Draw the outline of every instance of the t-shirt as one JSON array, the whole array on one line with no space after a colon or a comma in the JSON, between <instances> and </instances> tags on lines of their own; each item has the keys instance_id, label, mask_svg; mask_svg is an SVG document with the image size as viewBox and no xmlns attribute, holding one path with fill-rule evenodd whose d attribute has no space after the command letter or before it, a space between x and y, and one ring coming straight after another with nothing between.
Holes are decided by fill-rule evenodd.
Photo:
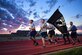
<instances>
[{"instance_id":1,"label":"t-shirt","mask_svg":"<svg viewBox=\"0 0 82 55\"><path fill-rule=\"evenodd\" d=\"M55 29L54 25L50 24L48 26L49 32L51 30L55 30Z\"/></svg>"},{"instance_id":2,"label":"t-shirt","mask_svg":"<svg viewBox=\"0 0 82 55\"><path fill-rule=\"evenodd\" d=\"M41 32L47 32L47 25L48 24L44 23L40 25L40 27L41 29L42 27Z\"/></svg>"},{"instance_id":3,"label":"t-shirt","mask_svg":"<svg viewBox=\"0 0 82 55\"><path fill-rule=\"evenodd\" d=\"M71 25L73 26L70 26L70 31L72 31L72 32L77 30L76 26L75 25Z\"/></svg>"},{"instance_id":4,"label":"t-shirt","mask_svg":"<svg viewBox=\"0 0 82 55\"><path fill-rule=\"evenodd\" d=\"M30 24L29 23L29 27L32 32L32 28L36 28L35 27L34 23Z\"/></svg>"}]
</instances>

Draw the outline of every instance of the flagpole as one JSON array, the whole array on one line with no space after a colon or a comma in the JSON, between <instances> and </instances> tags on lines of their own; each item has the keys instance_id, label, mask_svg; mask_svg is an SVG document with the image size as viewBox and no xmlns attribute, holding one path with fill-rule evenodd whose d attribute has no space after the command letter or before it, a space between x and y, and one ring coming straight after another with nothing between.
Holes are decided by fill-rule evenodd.
<instances>
[{"instance_id":1,"label":"flagpole","mask_svg":"<svg viewBox=\"0 0 82 55\"><path fill-rule=\"evenodd\" d=\"M57 9L61 8L60 7L59 5Z\"/></svg>"}]
</instances>

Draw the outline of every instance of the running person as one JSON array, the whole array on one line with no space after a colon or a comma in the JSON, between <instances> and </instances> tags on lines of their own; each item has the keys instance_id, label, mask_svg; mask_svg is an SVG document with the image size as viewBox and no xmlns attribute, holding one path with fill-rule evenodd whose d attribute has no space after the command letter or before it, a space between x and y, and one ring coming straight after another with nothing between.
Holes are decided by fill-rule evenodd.
<instances>
[{"instance_id":1,"label":"running person","mask_svg":"<svg viewBox=\"0 0 82 55\"><path fill-rule=\"evenodd\" d=\"M68 31L71 31L71 37L73 40L73 46L76 42L76 41L80 42L80 41L77 37L77 28L74 24L73 26L73 22L70 22L70 30Z\"/></svg>"},{"instance_id":2,"label":"running person","mask_svg":"<svg viewBox=\"0 0 82 55\"><path fill-rule=\"evenodd\" d=\"M37 33L35 29L35 24L34 26L33 20L31 20L29 21L30 25L29 23L30 34L30 38L33 42L33 43L36 47L38 44L38 42L36 42L35 37Z\"/></svg>"},{"instance_id":3,"label":"running person","mask_svg":"<svg viewBox=\"0 0 82 55\"><path fill-rule=\"evenodd\" d=\"M42 39L43 47L47 46L45 44L45 39L47 35L47 25L45 21L45 19L41 19L41 24L40 28Z\"/></svg>"},{"instance_id":4,"label":"running person","mask_svg":"<svg viewBox=\"0 0 82 55\"><path fill-rule=\"evenodd\" d=\"M56 38L54 41L55 30L54 32L55 28L54 25L53 25L49 23L48 27L47 27L49 30L48 34L49 42L51 45L53 42L57 42Z\"/></svg>"}]
</instances>

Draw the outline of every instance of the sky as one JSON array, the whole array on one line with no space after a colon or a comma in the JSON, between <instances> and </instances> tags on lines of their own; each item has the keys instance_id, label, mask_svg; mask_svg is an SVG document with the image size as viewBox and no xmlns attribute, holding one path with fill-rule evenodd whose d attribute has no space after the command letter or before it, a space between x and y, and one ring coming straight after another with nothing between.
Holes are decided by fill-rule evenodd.
<instances>
[{"instance_id":1,"label":"sky","mask_svg":"<svg viewBox=\"0 0 82 55\"><path fill-rule=\"evenodd\" d=\"M82 20L82 5L81 7L82 3L82 0L4 0L10 2L12 4L17 4L14 6L17 6L19 10L21 8L25 13L25 15L22 15L27 18L23 18L21 17L22 20L28 20L32 19L37 22L39 20L43 18L43 19L47 19L48 20L60 5L59 11L63 14L63 15L67 25L69 28L69 23L70 21L74 22L74 23L78 28L79 26L78 30L79 28L81 32L82 28L82 22L81 24ZM16 20L20 18L16 17L16 14L15 16L16 12L15 14L11 13L11 9L10 11L2 6L3 7L0 7L1 8L3 8L2 11L4 9L9 12L6 13L10 13L9 14L12 18L10 21L12 20L17 21L12 23L16 25L15 26L11 24L11 25L6 22L10 22L9 21L1 23L2 24L4 24L1 26L0 25L1 29L0 27L1 31L3 31L3 33L6 33L9 29L10 31L10 27L12 27L12 31L11 29L12 33L14 29L16 30L20 29L20 28L22 25L24 26L26 25L23 25L24 24L26 24L27 29L28 28L27 23L29 21L25 22L27 21L23 21L23 22L23 24L21 23L20 21L18 25L18 20ZM9 24L9 27L6 27L2 26L5 25L6 26L7 25L8 26ZM1 21L4 21L2 20L4 19L0 18ZM22 14L21 10L20 13ZM13 8L12 10L14 11Z\"/></svg>"},{"instance_id":2,"label":"sky","mask_svg":"<svg viewBox=\"0 0 82 55\"><path fill-rule=\"evenodd\" d=\"M81 18L82 18L82 11L81 11L82 10L82 6L81 5L82 5L82 0L44 0L42 1L42 0L33 0L33 1L36 1L36 4L31 7L29 6L29 3L24 2L24 5L23 8L25 10L31 9L31 12L32 10L35 10L35 11L33 11L33 13L35 12L35 13L37 13L37 15L39 15L39 17L33 17L33 14L32 14L29 16L29 19L32 19L35 20L35 21L41 18L44 18L44 19L49 19L50 17L55 11L58 8L58 6L60 6L59 10L60 10L60 11L63 15L65 19L67 24L69 24L70 21L73 21L75 25L76 24L78 26L78 25L82 25L81 23L82 21ZM26 15L27 18L28 16ZM79 16L78 18L77 16ZM18 4L19 5L19 3ZM17 0L16 0L17 1ZM21 1L22 1L22 0ZM23 0L24 1L24 0Z\"/></svg>"}]
</instances>

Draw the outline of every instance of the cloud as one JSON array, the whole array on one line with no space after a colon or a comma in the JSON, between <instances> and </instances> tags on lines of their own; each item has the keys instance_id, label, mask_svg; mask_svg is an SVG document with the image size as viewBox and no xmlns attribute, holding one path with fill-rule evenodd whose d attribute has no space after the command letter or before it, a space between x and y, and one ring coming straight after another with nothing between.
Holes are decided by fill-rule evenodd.
<instances>
[{"instance_id":1,"label":"cloud","mask_svg":"<svg viewBox=\"0 0 82 55\"><path fill-rule=\"evenodd\" d=\"M78 29L81 30L82 30L82 25L77 26Z\"/></svg>"},{"instance_id":2,"label":"cloud","mask_svg":"<svg viewBox=\"0 0 82 55\"><path fill-rule=\"evenodd\" d=\"M1 13L0 18L5 19L10 18L14 19L13 14L12 16L12 12L11 14L7 9L0 7L0 15Z\"/></svg>"},{"instance_id":3,"label":"cloud","mask_svg":"<svg viewBox=\"0 0 82 55\"><path fill-rule=\"evenodd\" d=\"M78 18L82 17L82 15L80 14L78 14L74 17Z\"/></svg>"},{"instance_id":4,"label":"cloud","mask_svg":"<svg viewBox=\"0 0 82 55\"><path fill-rule=\"evenodd\" d=\"M82 16L82 14L78 14L72 17L70 18L81 18Z\"/></svg>"},{"instance_id":5,"label":"cloud","mask_svg":"<svg viewBox=\"0 0 82 55\"><path fill-rule=\"evenodd\" d=\"M36 12L33 13L34 17L35 18L40 18L39 14Z\"/></svg>"},{"instance_id":6,"label":"cloud","mask_svg":"<svg viewBox=\"0 0 82 55\"><path fill-rule=\"evenodd\" d=\"M4 23L2 24L6 26L8 24Z\"/></svg>"},{"instance_id":7,"label":"cloud","mask_svg":"<svg viewBox=\"0 0 82 55\"><path fill-rule=\"evenodd\" d=\"M76 0L66 0L70 3L74 1Z\"/></svg>"},{"instance_id":8,"label":"cloud","mask_svg":"<svg viewBox=\"0 0 82 55\"><path fill-rule=\"evenodd\" d=\"M0 30L7 31L9 30L7 28L3 28Z\"/></svg>"},{"instance_id":9,"label":"cloud","mask_svg":"<svg viewBox=\"0 0 82 55\"><path fill-rule=\"evenodd\" d=\"M46 1L46 2L50 8L51 9L54 5L55 7L55 4L59 1L55 0L50 0Z\"/></svg>"},{"instance_id":10,"label":"cloud","mask_svg":"<svg viewBox=\"0 0 82 55\"><path fill-rule=\"evenodd\" d=\"M0 29L1 31L0 32L5 30L6 31L11 29L15 30L14 29L18 28L22 21L23 22L27 20L28 20L28 18L24 18L26 14L26 13L23 9L23 6L22 8L18 5L17 4L19 3L15 2L17 0L13 1L15 0L0 0ZM25 0L23 3L23 0L21 1L19 0L21 5L24 5ZM32 11L30 10L28 13L30 16L32 12ZM21 19L22 20L19 19L20 17Z\"/></svg>"},{"instance_id":11,"label":"cloud","mask_svg":"<svg viewBox=\"0 0 82 55\"><path fill-rule=\"evenodd\" d=\"M42 12L46 14L49 13L50 11L51 10L46 10Z\"/></svg>"},{"instance_id":12,"label":"cloud","mask_svg":"<svg viewBox=\"0 0 82 55\"><path fill-rule=\"evenodd\" d=\"M31 7L35 6L36 2L33 0L28 0L29 4L30 2L29 6Z\"/></svg>"},{"instance_id":13,"label":"cloud","mask_svg":"<svg viewBox=\"0 0 82 55\"><path fill-rule=\"evenodd\" d=\"M8 26L12 28L14 26L10 25Z\"/></svg>"},{"instance_id":14,"label":"cloud","mask_svg":"<svg viewBox=\"0 0 82 55\"><path fill-rule=\"evenodd\" d=\"M34 11L28 10L27 13L28 18L32 13Z\"/></svg>"}]
</instances>

